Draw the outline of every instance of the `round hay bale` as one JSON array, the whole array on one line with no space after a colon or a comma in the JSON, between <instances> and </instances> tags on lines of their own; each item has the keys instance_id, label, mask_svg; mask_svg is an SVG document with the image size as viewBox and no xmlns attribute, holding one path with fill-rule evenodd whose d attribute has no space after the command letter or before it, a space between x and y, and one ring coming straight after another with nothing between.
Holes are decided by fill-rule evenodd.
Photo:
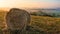
<instances>
[{"instance_id":1,"label":"round hay bale","mask_svg":"<svg viewBox=\"0 0 60 34\"><path fill-rule=\"evenodd\" d=\"M7 13L6 18L7 28L13 30L22 30L26 28L26 27L30 22L30 14L26 11L21 9L15 8L11 8L13 9L9 9L11 10Z\"/></svg>"}]
</instances>

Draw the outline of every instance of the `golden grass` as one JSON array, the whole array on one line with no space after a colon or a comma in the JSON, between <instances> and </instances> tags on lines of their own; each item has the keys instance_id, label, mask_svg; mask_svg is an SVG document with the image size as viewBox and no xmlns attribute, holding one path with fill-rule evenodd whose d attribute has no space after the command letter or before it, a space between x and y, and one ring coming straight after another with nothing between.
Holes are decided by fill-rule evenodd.
<instances>
[{"instance_id":1,"label":"golden grass","mask_svg":"<svg viewBox=\"0 0 60 34\"><path fill-rule=\"evenodd\" d=\"M30 25L35 29L40 30L38 31L43 31L47 33L51 32L49 33L55 33L60 31L60 18L54 17L41 16L31 16L32 18L31 17L31 21Z\"/></svg>"},{"instance_id":2,"label":"golden grass","mask_svg":"<svg viewBox=\"0 0 60 34\"><path fill-rule=\"evenodd\" d=\"M41 33L41 31L44 31L42 33L45 32L45 33L56 33L56 32L59 32L60 33L60 18L57 18L57 17L47 17L47 16L33 16L31 15L31 23L30 23L30 26L32 26L30 27L31 29L30 30L33 30L28 32L30 32L34 31L34 34L35 32L40 32ZM3 22L4 22L4 15L6 14L5 12L0 12L0 29L4 28L5 27ZM31 27L32 27L32 28Z\"/></svg>"}]
</instances>

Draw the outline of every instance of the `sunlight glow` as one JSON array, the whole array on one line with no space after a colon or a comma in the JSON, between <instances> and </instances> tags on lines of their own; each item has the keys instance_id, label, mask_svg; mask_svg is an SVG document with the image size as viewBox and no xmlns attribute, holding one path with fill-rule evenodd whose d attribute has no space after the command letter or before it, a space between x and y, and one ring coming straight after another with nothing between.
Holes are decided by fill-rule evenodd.
<instances>
[{"instance_id":1,"label":"sunlight glow","mask_svg":"<svg viewBox=\"0 0 60 34\"><path fill-rule=\"evenodd\" d=\"M58 0L48 0L50 1L46 0L0 0L0 7L11 7L9 8L13 7L17 7L22 8L20 7L32 8L49 8L60 7L60 2L59 4L60 1Z\"/></svg>"}]
</instances>

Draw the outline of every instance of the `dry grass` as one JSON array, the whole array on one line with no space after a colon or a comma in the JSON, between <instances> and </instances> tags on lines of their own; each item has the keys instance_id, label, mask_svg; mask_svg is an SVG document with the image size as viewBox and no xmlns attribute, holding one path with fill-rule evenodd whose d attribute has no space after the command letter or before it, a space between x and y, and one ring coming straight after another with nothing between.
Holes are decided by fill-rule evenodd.
<instances>
[{"instance_id":1,"label":"dry grass","mask_svg":"<svg viewBox=\"0 0 60 34\"><path fill-rule=\"evenodd\" d=\"M45 33L48 34L46 33L51 34L60 34L60 18L53 17L41 16L30 16L32 17L31 20L31 24L30 22L31 27L34 27L32 28L38 31L40 31L38 32L43 34Z\"/></svg>"},{"instance_id":2,"label":"dry grass","mask_svg":"<svg viewBox=\"0 0 60 34\"><path fill-rule=\"evenodd\" d=\"M60 34L60 18L57 18L57 17L47 17L47 16L31 16L31 23L30 23L30 26L26 28L29 29L27 30L28 34ZM5 12L0 12L0 29L4 28L5 27L3 22L4 22L4 15L5 15ZM29 28L29 27L31 27Z\"/></svg>"},{"instance_id":3,"label":"dry grass","mask_svg":"<svg viewBox=\"0 0 60 34\"><path fill-rule=\"evenodd\" d=\"M4 22L3 24L4 20L4 16L5 12L0 12L0 29L4 28Z\"/></svg>"}]
</instances>

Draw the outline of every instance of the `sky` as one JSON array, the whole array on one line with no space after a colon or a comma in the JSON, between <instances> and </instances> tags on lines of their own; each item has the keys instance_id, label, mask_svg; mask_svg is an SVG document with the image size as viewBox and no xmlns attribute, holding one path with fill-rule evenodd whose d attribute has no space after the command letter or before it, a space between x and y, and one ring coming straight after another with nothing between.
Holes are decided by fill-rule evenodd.
<instances>
[{"instance_id":1,"label":"sky","mask_svg":"<svg viewBox=\"0 0 60 34\"><path fill-rule=\"evenodd\" d=\"M7 7L11 8L15 7L20 8L59 8L60 6L60 0L0 0L0 7Z\"/></svg>"}]
</instances>

